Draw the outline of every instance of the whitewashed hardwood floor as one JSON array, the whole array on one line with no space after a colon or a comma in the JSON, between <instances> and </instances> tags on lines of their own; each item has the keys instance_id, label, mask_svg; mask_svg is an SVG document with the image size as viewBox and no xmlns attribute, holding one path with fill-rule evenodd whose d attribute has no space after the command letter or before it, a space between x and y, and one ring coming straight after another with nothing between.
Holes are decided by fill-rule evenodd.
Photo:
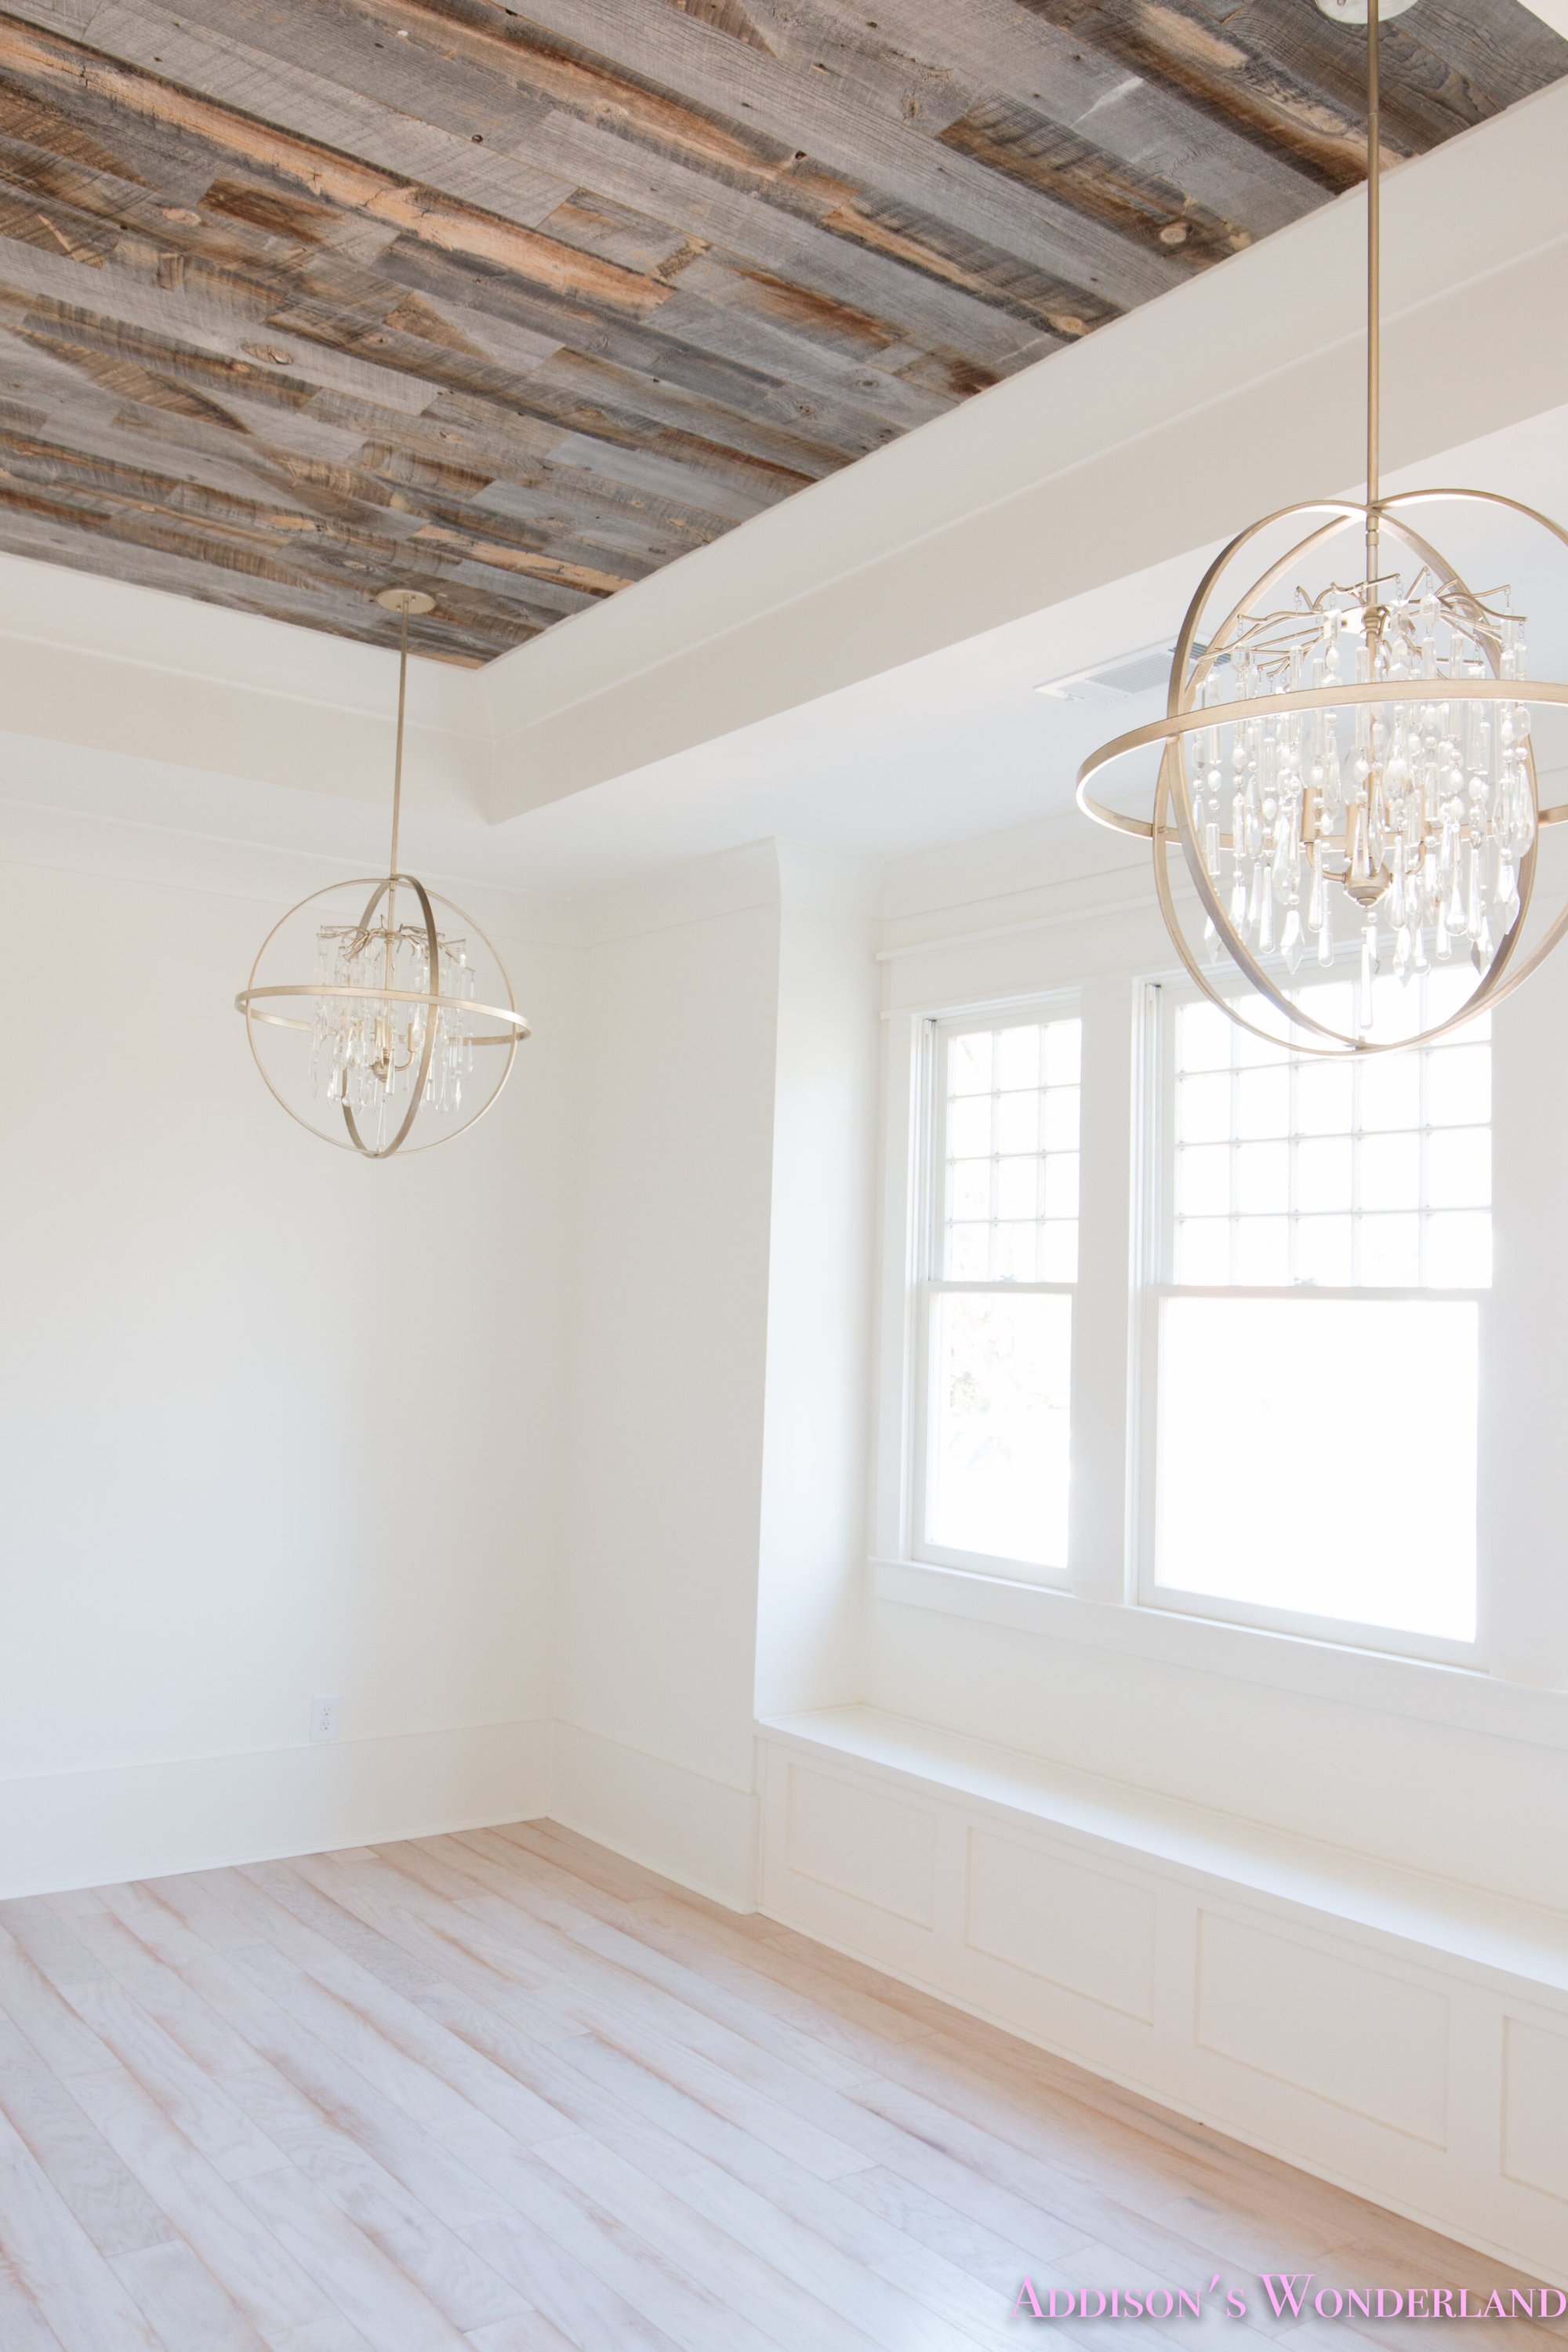
<instances>
[{"instance_id":1,"label":"whitewashed hardwood floor","mask_svg":"<svg viewBox=\"0 0 1568 2352\"><path fill-rule=\"evenodd\" d=\"M1135 2337L1358 2343L1360 2325L1275 2321L1257 2274L1287 2270L1341 2284L1525 2285L1513 2273L1113 2087L762 1919L739 1919L553 1827L525 1825L0 1905L0 2352L968 2352L1017 2342L1034 2323L1008 2318L1026 2271L1037 2287L1237 2284L1249 2309L1238 2323L1207 2293L1203 2321L1136 2322ZM1509 2344L1563 2347L1568 2331L1514 2319ZM1051 2333L1106 2346L1109 2326L1061 2321ZM1390 2322L1367 2332L1384 2347L1432 2334Z\"/></svg>"}]
</instances>

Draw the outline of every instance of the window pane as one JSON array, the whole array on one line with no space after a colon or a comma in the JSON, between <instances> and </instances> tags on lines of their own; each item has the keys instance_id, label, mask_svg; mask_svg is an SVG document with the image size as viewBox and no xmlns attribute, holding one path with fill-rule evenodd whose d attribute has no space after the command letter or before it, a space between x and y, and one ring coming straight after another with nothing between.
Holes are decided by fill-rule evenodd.
<instances>
[{"instance_id":1,"label":"window pane","mask_svg":"<svg viewBox=\"0 0 1568 2352\"><path fill-rule=\"evenodd\" d=\"M1074 1279L1077 1255L1079 1023L1068 1019L1013 1021L994 1027L942 1033L939 1078L942 1089L946 1167L938 1172L941 1217L933 1270L942 1280L1037 1282ZM1047 1238L1046 1220L1058 1227Z\"/></svg>"},{"instance_id":2,"label":"window pane","mask_svg":"<svg viewBox=\"0 0 1568 2352\"><path fill-rule=\"evenodd\" d=\"M1420 1202L1420 1140L1416 1134L1369 1136L1363 1140L1359 1153L1359 1207L1368 1211L1417 1210Z\"/></svg>"},{"instance_id":3,"label":"window pane","mask_svg":"<svg viewBox=\"0 0 1568 2352\"><path fill-rule=\"evenodd\" d=\"M1361 1069L1361 1125L1367 1130L1410 1129L1421 1124L1420 1096L1421 1060L1417 1054L1405 1053L1369 1058Z\"/></svg>"},{"instance_id":4,"label":"window pane","mask_svg":"<svg viewBox=\"0 0 1568 2352\"><path fill-rule=\"evenodd\" d=\"M1353 1223L1350 1215L1311 1215L1301 1218L1297 1230L1295 1279L1300 1283L1325 1286L1349 1286L1354 1281Z\"/></svg>"},{"instance_id":5,"label":"window pane","mask_svg":"<svg viewBox=\"0 0 1568 2352\"><path fill-rule=\"evenodd\" d=\"M997 1038L996 1061L996 1083L1001 1089L1037 1088L1040 1080L1041 1031L1038 1024L1032 1024L1005 1029Z\"/></svg>"},{"instance_id":6,"label":"window pane","mask_svg":"<svg viewBox=\"0 0 1568 2352\"><path fill-rule=\"evenodd\" d=\"M1490 1117L1490 1055L1486 1047L1436 1047L1428 1058L1428 1118L1434 1126L1488 1121Z\"/></svg>"},{"instance_id":7,"label":"window pane","mask_svg":"<svg viewBox=\"0 0 1568 2352\"><path fill-rule=\"evenodd\" d=\"M1252 1216L1237 1219L1236 1233L1235 1279L1239 1285L1281 1286L1290 1283L1289 1222L1282 1216Z\"/></svg>"},{"instance_id":8,"label":"window pane","mask_svg":"<svg viewBox=\"0 0 1568 2352\"><path fill-rule=\"evenodd\" d=\"M1237 1207L1243 1215L1279 1214L1289 1207L1289 1147L1282 1141L1243 1145L1237 1153Z\"/></svg>"},{"instance_id":9,"label":"window pane","mask_svg":"<svg viewBox=\"0 0 1568 2352\"><path fill-rule=\"evenodd\" d=\"M1237 1084L1237 1134L1244 1139L1282 1138L1290 1131L1290 1072L1288 1066L1280 1065L1259 1069L1243 1070Z\"/></svg>"},{"instance_id":10,"label":"window pane","mask_svg":"<svg viewBox=\"0 0 1568 2352\"><path fill-rule=\"evenodd\" d=\"M1177 1225L1174 1278L1178 1283L1198 1285L1226 1285L1230 1280L1230 1222L1223 1218L1180 1219Z\"/></svg>"},{"instance_id":11,"label":"window pane","mask_svg":"<svg viewBox=\"0 0 1568 2352\"><path fill-rule=\"evenodd\" d=\"M1414 1286L1420 1282L1420 1218L1413 1214L1368 1214L1357 1221L1358 1258L1357 1279L1363 1285L1373 1287Z\"/></svg>"},{"instance_id":12,"label":"window pane","mask_svg":"<svg viewBox=\"0 0 1568 2352\"><path fill-rule=\"evenodd\" d=\"M1474 1304L1416 1297L1405 1300L1166 1297L1160 1314L1156 1580L1162 1587L1293 1612L1459 1640L1475 1638L1478 1314ZM1357 1442L1351 1410L1358 1368L1397 1367L1398 1378L1377 1378L1363 1398L1363 1442Z\"/></svg>"},{"instance_id":13,"label":"window pane","mask_svg":"<svg viewBox=\"0 0 1568 2352\"><path fill-rule=\"evenodd\" d=\"M1188 1070L1231 1070L1235 1025L1216 1006L1201 1003L1184 1005L1179 1012L1179 1056L1182 1068Z\"/></svg>"},{"instance_id":14,"label":"window pane","mask_svg":"<svg viewBox=\"0 0 1568 2352\"><path fill-rule=\"evenodd\" d=\"M1040 1162L1037 1157L1002 1160L997 1166L997 1215L1004 1220L1035 1219L1039 1213Z\"/></svg>"},{"instance_id":15,"label":"window pane","mask_svg":"<svg viewBox=\"0 0 1568 2352\"><path fill-rule=\"evenodd\" d=\"M948 1228L946 1244L946 1271L948 1278L963 1281L983 1281L990 1278L990 1245L991 1229L989 1224L953 1224Z\"/></svg>"},{"instance_id":16,"label":"window pane","mask_svg":"<svg viewBox=\"0 0 1568 2352\"><path fill-rule=\"evenodd\" d=\"M1352 1142L1349 1136L1305 1139L1297 1146L1297 1207L1307 1216L1328 1212L1348 1213L1353 1205Z\"/></svg>"},{"instance_id":17,"label":"window pane","mask_svg":"<svg viewBox=\"0 0 1568 2352\"><path fill-rule=\"evenodd\" d=\"M1310 1062L1298 1072L1298 1130L1304 1134L1338 1134L1350 1132L1353 1118L1353 1072L1347 1063Z\"/></svg>"},{"instance_id":18,"label":"window pane","mask_svg":"<svg viewBox=\"0 0 1568 2352\"><path fill-rule=\"evenodd\" d=\"M932 1387L926 1537L941 1549L1044 1567L1064 1567L1067 1556L1072 1301L1060 1294L939 1294L932 1318Z\"/></svg>"},{"instance_id":19,"label":"window pane","mask_svg":"<svg viewBox=\"0 0 1568 2352\"><path fill-rule=\"evenodd\" d=\"M991 1213L992 1162L988 1160L955 1160L950 1164L949 1189L949 1216L956 1222L988 1219Z\"/></svg>"},{"instance_id":20,"label":"window pane","mask_svg":"<svg viewBox=\"0 0 1568 2352\"><path fill-rule=\"evenodd\" d=\"M1079 1160L1077 1153L1052 1153L1046 1157L1044 1192L1046 1214L1054 1217L1076 1217L1079 1205Z\"/></svg>"},{"instance_id":21,"label":"window pane","mask_svg":"<svg viewBox=\"0 0 1568 2352\"><path fill-rule=\"evenodd\" d=\"M1039 1229L1040 1259L1038 1279L1045 1282L1076 1282L1078 1272L1078 1228L1076 1219L1047 1220Z\"/></svg>"},{"instance_id":22,"label":"window pane","mask_svg":"<svg viewBox=\"0 0 1568 2352\"><path fill-rule=\"evenodd\" d=\"M1233 1130L1232 1079L1228 1070L1217 1073L1184 1076L1178 1085L1176 1136L1184 1143L1227 1141Z\"/></svg>"},{"instance_id":23,"label":"window pane","mask_svg":"<svg viewBox=\"0 0 1568 2352\"><path fill-rule=\"evenodd\" d=\"M1187 1220L1231 1217L1227 1280L1239 1285L1458 1286L1453 1266L1489 1264L1478 1228L1447 1227L1439 1274L1434 1221L1453 1213L1487 1211L1490 1202L1489 1054L1485 1022L1471 1022L1439 1044L1378 1056L1293 1055L1228 1023L1228 1040L1215 1026L1215 1008L1188 1003L1176 1012L1172 1207L1176 1225L1172 1277L1178 1282L1208 1281L1221 1254L1217 1236L1194 1244L1183 1237ZM1454 981L1427 975L1402 990L1403 1018L1412 1032L1440 1021L1453 994ZM1299 992L1302 1011L1344 1025L1354 1022L1352 994L1342 983L1310 981ZM1343 1224L1354 1223L1348 1262ZM1306 1220L1337 1221L1309 1232ZM1278 1220L1289 1221L1283 1244Z\"/></svg>"},{"instance_id":24,"label":"window pane","mask_svg":"<svg viewBox=\"0 0 1568 2352\"><path fill-rule=\"evenodd\" d=\"M1039 1229L1039 1279L1043 1282L1076 1282L1079 1277L1079 1222L1073 1216L1052 1216Z\"/></svg>"},{"instance_id":25,"label":"window pane","mask_svg":"<svg viewBox=\"0 0 1568 2352\"><path fill-rule=\"evenodd\" d=\"M1075 1087L1052 1087L1044 1097L1043 1139L1047 1150L1079 1150L1080 1090Z\"/></svg>"},{"instance_id":26,"label":"window pane","mask_svg":"<svg viewBox=\"0 0 1568 2352\"><path fill-rule=\"evenodd\" d=\"M1224 1214L1230 1209L1231 1152L1226 1146L1195 1147L1179 1151L1176 1160L1176 1211L1179 1216Z\"/></svg>"},{"instance_id":27,"label":"window pane","mask_svg":"<svg viewBox=\"0 0 1568 2352\"><path fill-rule=\"evenodd\" d=\"M1039 1135L1041 1097L1037 1090L1025 1093L1004 1093L997 1097L996 1150L1005 1153L1036 1151L1039 1147Z\"/></svg>"},{"instance_id":28,"label":"window pane","mask_svg":"<svg viewBox=\"0 0 1568 2352\"><path fill-rule=\"evenodd\" d=\"M1469 1128L1434 1133L1427 1143L1427 1199L1435 1208L1481 1208L1489 1205L1491 1194L1491 1158L1489 1129Z\"/></svg>"},{"instance_id":29,"label":"window pane","mask_svg":"<svg viewBox=\"0 0 1568 2352\"><path fill-rule=\"evenodd\" d=\"M992 1089L993 1034L988 1031L973 1034L956 1035L950 1038L948 1052L948 1092L952 1096L988 1092Z\"/></svg>"},{"instance_id":30,"label":"window pane","mask_svg":"<svg viewBox=\"0 0 1568 2352\"><path fill-rule=\"evenodd\" d=\"M992 1150L992 1097L984 1096L957 1098L949 1105L947 1126L947 1144L949 1152L955 1157L968 1157L987 1154Z\"/></svg>"},{"instance_id":31,"label":"window pane","mask_svg":"<svg viewBox=\"0 0 1568 2352\"><path fill-rule=\"evenodd\" d=\"M1028 1223L999 1223L994 1230L993 1260L993 1279L1033 1283L1040 1278L1037 1262L1038 1226L1032 1221Z\"/></svg>"},{"instance_id":32,"label":"window pane","mask_svg":"<svg viewBox=\"0 0 1568 2352\"><path fill-rule=\"evenodd\" d=\"M1042 1054L1044 1077L1048 1086L1079 1084L1080 1072L1081 1024L1077 1019L1050 1022L1045 1028Z\"/></svg>"}]
</instances>

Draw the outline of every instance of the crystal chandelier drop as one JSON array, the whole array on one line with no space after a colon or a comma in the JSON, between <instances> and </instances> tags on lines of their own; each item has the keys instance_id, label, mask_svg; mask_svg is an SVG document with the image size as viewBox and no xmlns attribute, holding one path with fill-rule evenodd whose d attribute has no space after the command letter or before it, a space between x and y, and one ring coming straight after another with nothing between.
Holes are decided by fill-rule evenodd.
<instances>
[{"instance_id":1,"label":"crystal chandelier drop","mask_svg":"<svg viewBox=\"0 0 1568 2352\"><path fill-rule=\"evenodd\" d=\"M385 876L332 884L292 908L262 942L246 988L236 998L260 1074L285 1110L323 1139L373 1160L430 1148L469 1128L495 1102L510 1071L518 1045L530 1034L496 950L472 919L398 866L410 614L433 610L434 599L416 591L394 589L376 600L401 617L399 679L389 869ZM310 978L291 977L309 964Z\"/></svg>"},{"instance_id":2,"label":"crystal chandelier drop","mask_svg":"<svg viewBox=\"0 0 1568 2352\"><path fill-rule=\"evenodd\" d=\"M1368 26L1367 489L1364 502L1322 499L1285 509L1244 530L1215 559L1187 611L1174 650L1165 718L1102 745L1079 772L1079 805L1100 824L1152 840L1161 911L1186 968L1204 993L1245 1027L1299 1050L1329 1055L1396 1050L1475 1016L1532 973L1568 929L1568 908L1526 943L1540 827L1568 819L1568 807L1539 807L1531 707L1568 704L1568 686L1529 680L1525 621L1506 589L1475 588L1426 534L1424 509L1460 509L1488 556L1500 527L1542 532L1554 562L1568 550L1568 532L1519 502L1483 491L1446 489L1383 495L1380 487L1380 277L1379 0L1316 0L1325 16ZM1124 757L1159 751L1152 820L1105 806L1088 788ZM1463 976L1429 996L1408 984L1446 965ZM1190 888L1177 895L1171 848L1179 847ZM1410 0L1383 0L1384 14L1399 14ZM1391 997L1379 974L1406 984Z\"/></svg>"}]
</instances>

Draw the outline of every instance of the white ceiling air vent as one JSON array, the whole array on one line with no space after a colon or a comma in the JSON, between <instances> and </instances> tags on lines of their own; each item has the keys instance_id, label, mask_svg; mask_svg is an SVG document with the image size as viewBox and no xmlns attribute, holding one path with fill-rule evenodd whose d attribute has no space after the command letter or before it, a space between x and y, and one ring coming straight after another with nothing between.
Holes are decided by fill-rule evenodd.
<instances>
[{"instance_id":1,"label":"white ceiling air vent","mask_svg":"<svg viewBox=\"0 0 1568 2352\"><path fill-rule=\"evenodd\" d=\"M1149 648L1096 668L1042 683L1035 690L1052 699L1103 709L1117 709L1153 689L1166 687L1174 648L1168 645Z\"/></svg>"}]
</instances>

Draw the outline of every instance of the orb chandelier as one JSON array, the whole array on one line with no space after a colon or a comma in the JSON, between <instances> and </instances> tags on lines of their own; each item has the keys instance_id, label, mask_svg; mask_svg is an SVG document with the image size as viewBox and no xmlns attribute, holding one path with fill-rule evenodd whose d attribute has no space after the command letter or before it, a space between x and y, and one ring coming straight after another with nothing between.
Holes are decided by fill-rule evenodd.
<instances>
[{"instance_id":1,"label":"orb chandelier","mask_svg":"<svg viewBox=\"0 0 1568 2352\"><path fill-rule=\"evenodd\" d=\"M1568 532L1519 501L1480 490L1380 491L1380 0L1315 0L1323 15L1368 26L1366 497L1324 499L1287 507L1240 531L1211 564L1187 610L1174 648L1165 716L1100 746L1079 771L1078 805L1100 824L1152 841L1159 907L1184 966L1201 992L1246 1029L1298 1051L1329 1055L1394 1051L1431 1039L1500 1001L1538 968L1568 929L1568 908L1526 938L1541 828L1568 819L1568 806L1540 807L1531 709L1568 704L1568 686L1528 678L1526 623L1507 589L1475 588L1435 541L1428 511L1445 508L1489 559L1500 530L1537 535L1523 549L1531 566L1562 565ZM1159 752L1151 819L1107 806L1089 789L1130 755ZM1178 889L1172 849L1178 848L1189 887ZM1412 0L1382 0L1382 14L1398 15ZM1410 986L1447 967L1441 984Z\"/></svg>"},{"instance_id":2,"label":"orb chandelier","mask_svg":"<svg viewBox=\"0 0 1568 2352\"><path fill-rule=\"evenodd\" d=\"M375 601L400 615L400 655L390 854L387 874L331 884L290 909L266 937L236 1005L246 1020L251 1049L264 1080L285 1111L322 1139L373 1160L431 1148L470 1128L496 1101L530 1027L517 1008L505 968L484 931L448 899L398 866L410 614L433 610L434 599L415 590L389 589Z\"/></svg>"}]
</instances>

